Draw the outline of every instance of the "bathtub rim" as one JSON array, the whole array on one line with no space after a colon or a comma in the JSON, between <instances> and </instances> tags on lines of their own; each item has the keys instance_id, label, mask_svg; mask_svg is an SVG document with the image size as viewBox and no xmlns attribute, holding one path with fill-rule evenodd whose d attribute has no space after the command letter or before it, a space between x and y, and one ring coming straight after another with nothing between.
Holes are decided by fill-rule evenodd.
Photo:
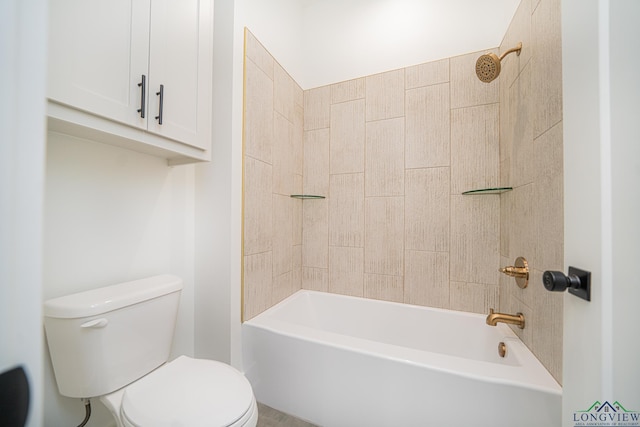
<instances>
[{"instance_id":1,"label":"bathtub rim","mask_svg":"<svg viewBox=\"0 0 640 427\"><path fill-rule=\"evenodd\" d=\"M317 294L324 297L350 299L367 303L392 305L402 308L411 307L415 309L447 313L476 318L480 321L484 320L483 314L401 303L304 289L299 290L263 312L250 319L243 322L242 327L253 328L319 345L324 345L373 357L383 357L397 363L420 367L439 372L492 383L525 388L562 396L562 387L522 341L507 325L501 324L497 325L510 351L515 353L521 364L517 366L507 365L443 354L341 334L277 319L274 315L283 305L291 303L298 299Z\"/></svg>"}]
</instances>

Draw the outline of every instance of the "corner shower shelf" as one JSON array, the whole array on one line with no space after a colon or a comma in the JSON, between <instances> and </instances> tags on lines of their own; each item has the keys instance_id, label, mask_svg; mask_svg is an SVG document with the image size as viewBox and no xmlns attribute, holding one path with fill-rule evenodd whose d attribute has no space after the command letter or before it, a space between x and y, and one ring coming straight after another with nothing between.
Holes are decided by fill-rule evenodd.
<instances>
[{"instance_id":1,"label":"corner shower shelf","mask_svg":"<svg viewBox=\"0 0 640 427\"><path fill-rule=\"evenodd\" d=\"M317 195L299 194L294 194L290 195L291 198L300 199L323 199L326 197L324 196Z\"/></svg>"},{"instance_id":2,"label":"corner shower shelf","mask_svg":"<svg viewBox=\"0 0 640 427\"><path fill-rule=\"evenodd\" d=\"M488 188L472 190L463 192L462 195L476 195L495 194L499 194L513 190L513 188L511 187L497 187L495 188Z\"/></svg>"}]
</instances>

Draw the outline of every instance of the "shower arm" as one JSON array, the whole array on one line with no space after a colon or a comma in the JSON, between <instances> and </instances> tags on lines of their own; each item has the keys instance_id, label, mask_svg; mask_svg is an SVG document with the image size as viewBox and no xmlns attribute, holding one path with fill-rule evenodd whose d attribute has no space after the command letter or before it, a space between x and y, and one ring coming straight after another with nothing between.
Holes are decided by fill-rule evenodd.
<instances>
[{"instance_id":1,"label":"shower arm","mask_svg":"<svg viewBox=\"0 0 640 427\"><path fill-rule=\"evenodd\" d=\"M501 62L503 58L509 54L515 52L517 52L518 57L519 56L522 48L522 44L520 41L517 46L514 48L508 50L502 54L499 58L499 59Z\"/></svg>"}]
</instances>

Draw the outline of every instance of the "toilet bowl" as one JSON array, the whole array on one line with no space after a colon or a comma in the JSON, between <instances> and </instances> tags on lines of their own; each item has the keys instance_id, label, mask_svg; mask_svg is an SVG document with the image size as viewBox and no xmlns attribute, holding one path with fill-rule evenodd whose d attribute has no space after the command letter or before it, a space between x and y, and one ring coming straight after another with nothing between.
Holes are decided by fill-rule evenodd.
<instances>
[{"instance_id":1,"label":"toilet bowl","mask_svg":"<svg viewBox=\"0 0 640 427\"><path fill-rule=\"evenodd\" d=\"M161 275L113 285L49 300L44 303L44 319L46 335L58 388L61 395L78 398L98 398L110 411L119 427L256 427L258 410L251 386L243 374L232 367L220 362L181 356L168 363L183 282L179 277L172 275Z\"/></svg>"},{"instance_id":2,"label":"toilet bowl","mask_svg":"<svg viewBox=\"0 0 640 427\"><path fill-rule=\"evenodd\" d=\"M225 364L211 360L195 359L185 356L180 357L160 367L133 383L117 391L100 397L100 401L109 409L116 420L119 427L138 427L142 426L165 427L183 426L187 427L212 426L239 427L254 427L257 423L257 405L249 382L240 372Z\"/></svg>"}]
</instances>

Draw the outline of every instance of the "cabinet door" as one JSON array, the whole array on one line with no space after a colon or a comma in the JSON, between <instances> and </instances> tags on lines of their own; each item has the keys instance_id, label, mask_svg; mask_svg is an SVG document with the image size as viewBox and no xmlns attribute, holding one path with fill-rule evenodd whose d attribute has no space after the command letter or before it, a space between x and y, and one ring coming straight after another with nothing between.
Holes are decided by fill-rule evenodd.
<instances>
[{"instance_id":1,"label":"cabinet door","mask_svg":"<svg viewBox=\"0 0 640 427\"><path fill-rule=\"evenodd\" d=\"M212 0L153 0L151 10L150 53L149 60L150 80L148 131L197 147L206 148L210 145L211 125L212 43ZM160 98L160 84L163 88L162 124L159 124Z\"/></svg>"},{"instance_id":2,"label":"cabinet door","mask_svg":"<svg viewBox=\"0 0 640 427\"><path fill-rule=\"evenodd\" d=\"M120 122L144 128L147 122L137 111L144 101L141 97L141 89L138 85L142 75L148 75L149 12L150 0L50 0L48 96L53 101Z\"/></svg>"}]
</instances>

